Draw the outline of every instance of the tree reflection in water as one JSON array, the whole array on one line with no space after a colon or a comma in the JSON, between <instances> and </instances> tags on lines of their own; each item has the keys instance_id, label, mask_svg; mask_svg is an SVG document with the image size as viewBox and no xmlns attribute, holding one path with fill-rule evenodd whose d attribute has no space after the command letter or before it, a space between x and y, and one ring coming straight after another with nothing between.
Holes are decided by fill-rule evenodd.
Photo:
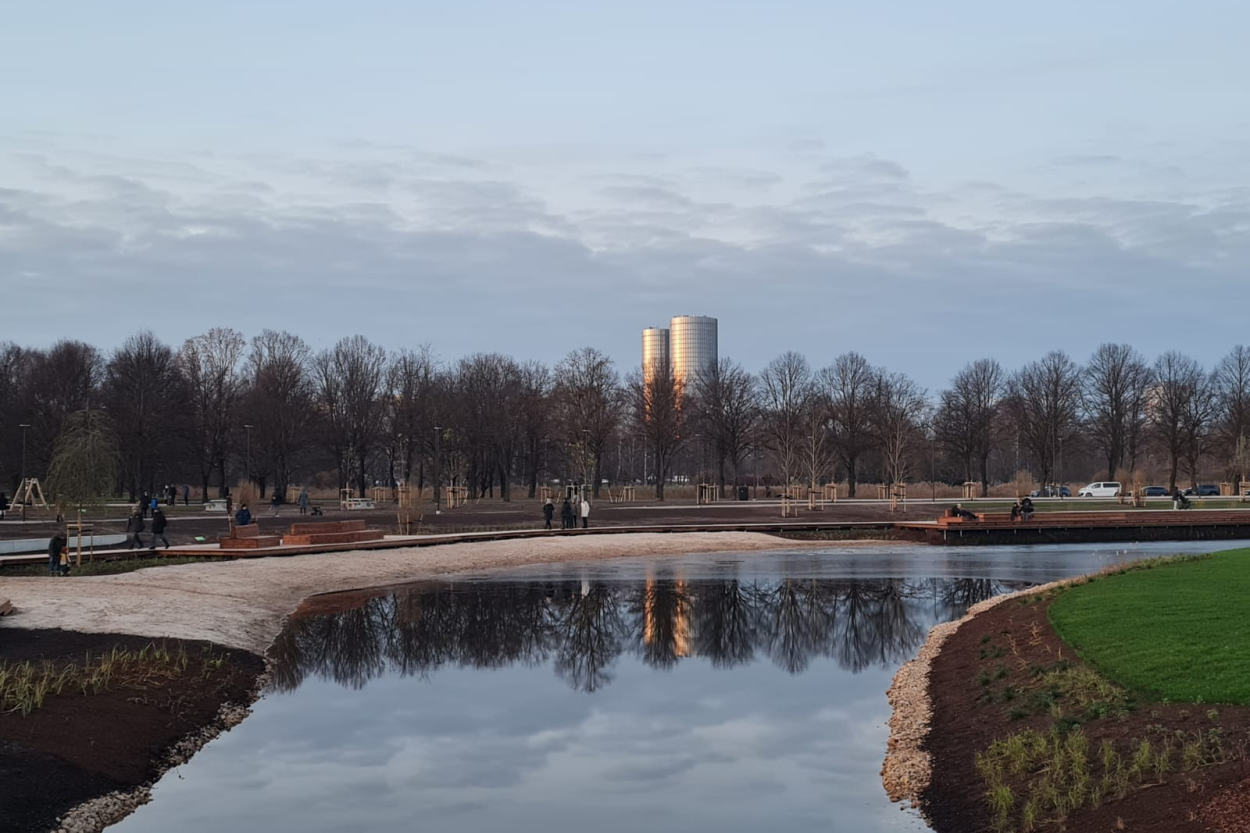
<instances>
[{"instance_id":1,"label":"tree reflection in water","mask_svg":"<svg viewBox=\"0 0 1250 833\"><path fill-rule=\"evenodd\" d=\"M897 665L915 651L931 624L960 616L970 605L1018 586L984 579L889 579L855 580L799 579L746 583L735 578L690 580L662 574L640 582L566 580L519 583L475 582L430 584L408 587L342 609L293 617L272 647L274 688L291 691L311 674L357 689L384 673L425 677L444 665L480 668L551 663L557 675L573 689L591 693L611 682L613 665L623 652L656 669L670 669L687 657L703 657L720 669L751 662L761 654L792 675L805 671L815 657L827 657L849 672Z\"/></svg>"}]
</instances>

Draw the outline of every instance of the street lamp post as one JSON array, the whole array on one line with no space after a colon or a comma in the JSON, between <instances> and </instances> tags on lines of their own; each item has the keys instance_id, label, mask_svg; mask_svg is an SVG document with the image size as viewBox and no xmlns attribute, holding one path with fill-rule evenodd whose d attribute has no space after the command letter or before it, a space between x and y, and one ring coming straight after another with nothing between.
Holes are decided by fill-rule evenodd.
<instances>
[{"instance_id":1,"label":"street lamp post","mask_svg":"<svg viewBox=\"0 0 1250 833\"><path fill-rule=\"evenodd\" d=\"M246 464L245 473L246 481L250 487L251 483L250 466L250 436L251 430L254 426L251 424L245 424L244 426L247 438L246 443Z\"/></svg>"},{"instance_id":2,"label":"street lamp post","mask_svg":"<svg viewBox=\"0 0 1250 833\"><path fill-rule=\"evenodd\" d=\"M26 504L29 497L29 491L26 487L26 437L30 424L19 424L22 431L21 470L21 482L20 487L22 491L21 518L24 522L26 518Z\"/></svg>"},{"instance_id":3,"label":"street lamp post","mask_svg":"<svg viewBox=\"0 0 1250 833\"><path fill-rule=\"evenodd\" d=\"M931 425L930 427L929 436L931 448L931 498L932 502L936 502L936 429Z\"/></svg>"},{"instance_id":4,"label":"street lamp post","mask_svg":"<svg viewBox=\"0 0 1250 833\"><path fill-rule=\"evenodd\" d=\"M440 426L434 426L434 489L435 515L441 514L441 471L440 448L440 437L442 429Z\"/></svg>"}]
</instances>

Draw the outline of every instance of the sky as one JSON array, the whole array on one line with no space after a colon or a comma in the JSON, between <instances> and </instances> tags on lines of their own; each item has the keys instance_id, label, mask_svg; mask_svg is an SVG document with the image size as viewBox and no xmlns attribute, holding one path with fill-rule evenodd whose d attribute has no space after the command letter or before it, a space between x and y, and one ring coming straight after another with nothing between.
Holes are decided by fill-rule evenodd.
<instances>
[{"instance_id":1,"label":"sky","mask_svg":"<svg viewBox=\"0 0 1250 833\"><path fill-rule=\"evenodd\" d=\"M1102 342L1130 341L1149 356L1179 348L1208 365L1250 336L1250 110L1244 106L1250 5L1228 2L1082 4L758 2L287 2L184 4L117 1L14 4L0 33L0 339L40 347L69 336L110 348L143 327L174 344L214 326L292 330L320 349L356 332L392 349L428 344L446 360L489 350L551 362L578 346L599 347L626 369L639 362L640 330L686 313L720 318L720 351L754 371L785 350L799 350L818 368L850 349L937 390L966 362L990 355L1012 368L1060 348L1082 361Z\"/></svg>"}]
</instances>

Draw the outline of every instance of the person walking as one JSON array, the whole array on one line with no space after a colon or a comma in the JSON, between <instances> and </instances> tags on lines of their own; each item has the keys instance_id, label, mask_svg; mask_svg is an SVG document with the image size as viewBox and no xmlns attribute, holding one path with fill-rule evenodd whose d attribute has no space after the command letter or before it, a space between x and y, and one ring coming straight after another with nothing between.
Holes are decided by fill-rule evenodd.
<instances>
[{"instance_id":1,"label":"person walking","mask_svg":"<svg viewBox=\"0 0 1250 833\"><path fill-rule=\"evenodd\" d=\"M142 548L143 544L141 533L146 529L140 508L137 506L133 508L126 527L127 539L127 549L135 549Z\"/></svg>"},{"instance_id":2,"label":"person walking","mask_svg":"<svg viewBox=\"0 0 1250 833\"><path fill-rule=\"evenodd\" d=\"M148 510L150 506L151 498L149 492L146 490L142 490L140 498L140 512L142 518L146 518Z\"/></svg>"},{"instance_id":3,"label":"person walking","mask_svg":"<svg viewBox=\"0 0 1250 833\"><path fill-rule=\"evenodd\" d=\"M183 484L183 492L184 506L189 506L190 488L188 484Z\"/></svg>"},{"instance_id":4,"label":"person walking","mask_svg":"<svg viewBox=\"0 0 1250 833\"><path fill-rule=\"evenodd\" d=\"M574 513L569 498L565 497L562 503L561 509L562 529L570 529L574 527L575 523Z\"/></svg>"},{"instance_id":5,"label":"person walking","mask_svg":"<svg viewBox=\"0 0 1250 833\"><path fill-rule=\"evenodd\" d=\"M298 499L299 514L303 515L307 514L309 501L308 491L305 485L301 490Z\"/></svg>"},{"instance_id":6,"label":"person walking","mask_svg":"<svg viewBox=\"0 0 1250 833\"><path fill-rule=\"evenodd\" d=\"M153 509L151 530L152 534L149 550L155 550L158 536L164 544L166 550L170 545L164 533L167 523L167 519L163 511L158 507Z\"/></svg>"},{"instance_id":7,"label":"person walking","mask_svg":"<svg viewBox=\"0 0 1250 833\"><path fill-rule=\"evenodd\" d=\"M545 529L549 530L553 529L552 523L554 515L554 506L551 498L547 498L543 506L543 513L545 521Z\"/></svg>"},{"instance_id":8,"label":"person walking","mask_svg":"<svg viewBox=\"0 0 1250 833\"><path fill-rule=\"evenodd\" d=\"M154 494L150 500L149 508L154 514L156 509L159 508L160 504L158 496Z\"/></svg>"},{"instance_id":9,"label":"person walking","mask_svg":"<svg viewBox=\"0 0 1250 833\"><path fill-rule=\"evenodd\" d=\"M582 529L588 529L588 520L590 512L590 504L587 499L583 496L580 506L580 514L582 522Z\"/></svg>"},{"instance_id":10,"label":"person walking","mask_svg":"<svg viewBox=\"0 0 1250 833\"><path fill-rule=\"evenodd\" d=\"M67 545L67 536L64 528L58 528L54 533L49 542L48 549L50 576L67 576L69 572L68 559L65 552Z\"/></svg>"},{"instance_id":11,"label":"person walking","mask_svg":"<svg viewBox=\"0 0 1250 833\"><path fill-rule=\"evenodd\" d=\"M4 492L0 491L0 520L4 520L9 506L8 500Z\"/></svg>"},{"instance_id":12,"label":"person walking","mask_svg":"<svg viewBox=\"0 0 1250 833\"><path fill-rule=\"evenodd\" d=\"M281 500L276 488L270 500L272 512L274 517L278 517Z\"/></svg>"},{"instance_id":13,"label":"person walking","mask_svg":"<svg viewBox=\"0 0 1250 833\"><path fill-rule=\"evenodd\" d=\"M242 502L239 509L235 514L235 520L236 526L246 526L252 524L252 516L246 502Z\"/></svg>"}]
</instances>

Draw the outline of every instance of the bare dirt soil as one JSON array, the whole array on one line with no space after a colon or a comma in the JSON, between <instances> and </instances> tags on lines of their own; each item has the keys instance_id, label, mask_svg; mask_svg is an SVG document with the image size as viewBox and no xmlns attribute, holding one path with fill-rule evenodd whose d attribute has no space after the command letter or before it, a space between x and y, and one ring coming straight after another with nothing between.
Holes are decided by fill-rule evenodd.
<instances>
[{"instance_id":1,"label":"bare dirt soil","mask_svg":"<svg viewBox=\"0 0 1250 833\"><path fill-rule=\"evenodd\" d=\"M1242 811L1250 806L1250 792L1243 782L1250 773L1245 753L1250 736L1250 707L1152 703L1130 698L1127 713L1099 716L1097 709L1045 691L1044 670L1059 667L1081 669L1086 667L1052 629L1047 616L1048 600L1030 602L1027 597L1009 599L963 623L944 643L931 665L928 685L933 714L924 747L932 757L932 777L921 798L921 808L939 833L991 830L993 821L986 799L986 786L975 765L975 758L995 741L1031 728L1046 735L1058 721L1068 731L1078 726L1087 735L1092 757L1106 739L1127 758L1141 740L1150 740L1156 749L1173 738L1219 735L1228 760L1186 771L1175 757L1171 770L1148 777L1119 800L1106 800L1095 810L1086 805L1070 813L1062 824L1053 819L1037 828L1041 830L1096 831L1129 830L1144 833L1184 833L1206 831L1229 833L1249 829ZM1021 804L1027 788L1017 781L1013 788Z\"/></svg>"},{"instance_id":2,"label":"bare dirt soil","mask_svg":"<svg viewBox=\"0 0 1250 833\"><path fill-rule=\"evenodd\" d=\"M188 642L181 645L193 656L208 647L227 658L220 668L208 674L188 674L172 679L154 679L140 687L116 685L101 693L87 695L67 689L61 695L49 695L42 707L25 716L14 711L0 713L0 829L14 831L43 831L55 827L58 818L80 803L108 793L150 783L158 774L156 767L171 746L188 734L212 722L225 702L250 703L254 683L264 666L262 658L244 651L225 651L201 642ZM0 661L11 664L26 661L81 662L88 651L97 656L116 647L137 650L151 642L147 638L116 634L86 634L69 631L6 629L0 639Z\"/></svg>"}]
</instances>

